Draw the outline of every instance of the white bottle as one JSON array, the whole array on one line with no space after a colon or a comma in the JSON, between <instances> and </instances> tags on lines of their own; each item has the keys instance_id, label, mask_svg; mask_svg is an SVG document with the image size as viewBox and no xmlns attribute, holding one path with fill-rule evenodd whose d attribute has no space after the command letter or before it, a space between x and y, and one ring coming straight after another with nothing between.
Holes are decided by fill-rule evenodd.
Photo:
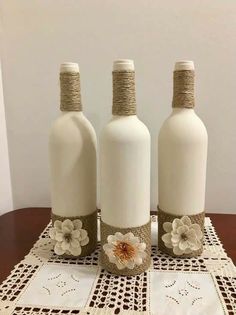
<instances>
[{"instance_id":1,"label":"white bottle","mask_svg":"<svg viewBox=\"0 0 236 315\"><path fill-rule=\"evenodd\" d=\"M136 115L135 85L134 78L134 64L132 60L118 60L114 62L113 71L113 117L105 127L102 132L100 140L101 190L101 239L102 245L107 244L107 237L119 232L124 235L129 232L136 236L138 231L145 236L139 240L141 244L147 239L146 249L146 257L140 265L126 261L121 261L120 265L117 263L118 257L112 260L103 249L101 258L102 266L113 273L130 275L139 273L146 269L150 262L150 230L149 226L150 218L150 135L146 126L140 121Z\"/></svg>"},{"instance_id":2,"label":"white bottle","mask_svg":"<svg viewBox=\"0 0 236 315\"><path fill-rule=\"evenodd\" d=\"M80 89L80 83L79 66L75 63L65 63L61 65L60 73L61 91L61 109L62 113L58 119L52 125L49 141L50 164L51 176L51 194L52 216L53 224L55 220L63 221L69 218L72 222L78 218L82 224L82 229L87 231L87 239L84 231L85 242L80 242L81 254L78 247L77 250L67 249L65 253L61 250L59 243L57 253L79 256L83 256L89 254L95 249L97 240L96 227L97 229L96 206L96 158L97 142L95 132L91 124L82 112ZM81 228L80 224L74 227ZM82 245L87 242L88 244Z\"/></svg>"},{"instance_id":3,"label":"white bottle","mask_svg":"<svg viewBox=\"0 0 236 315\"><path fill-rule=\"evenodd\" d=\"M160 217L159 224L159 240L162 251L165 249L171 255L173 248L173 244L168 244L168 238L166 235L166 243L162 245L161 233L165 216L171 218L180 218L183 216L187 216L191 219L192 223L201 222L203 225L205 204L205 193L207 154L208 137L206 129L203 123L194 111L194 64L190 61L181 61L176 63L174 74L174 85L173 110L171 114L164 123L160 130L158 142L158 178L159 212ZM182 253L176 248L175 252L180 252L179 255L184 255L191 250L187 249ZM200 226L202 230L204 226Z\"/></svg>"}]
</instances>

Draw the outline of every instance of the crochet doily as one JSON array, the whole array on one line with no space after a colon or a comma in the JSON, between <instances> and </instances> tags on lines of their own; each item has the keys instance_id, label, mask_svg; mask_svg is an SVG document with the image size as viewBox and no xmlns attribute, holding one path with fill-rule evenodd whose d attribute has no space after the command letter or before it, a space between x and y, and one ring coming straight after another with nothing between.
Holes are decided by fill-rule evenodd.
<instances>
[{"instance_id":1,"label":"crochet doily","mask_svg":"<svg viewBox=\"0 0 236 315\"><path fill-rule=\"evenodd\" d=\"M9 276L0 287L0 315L43 315L48 314L53 315L57 314L104 315L120 314L129 315L177 315L181 314L195 315L212 314L216 315L231 314L236 314L236 269L232 261L227 255L221 243L209 218L205 218L205 234L203 254L197 258L173 258L160 252L157 248L157 217L152 215L152 264L148 271L136 276L118 276L112 275L100 268L99 261L100 243L92 255L78 259L58 257L53 251L53 245L48 235L51 223L46 227L29 253L13 270Z\"/></svg>"}]
</instances>

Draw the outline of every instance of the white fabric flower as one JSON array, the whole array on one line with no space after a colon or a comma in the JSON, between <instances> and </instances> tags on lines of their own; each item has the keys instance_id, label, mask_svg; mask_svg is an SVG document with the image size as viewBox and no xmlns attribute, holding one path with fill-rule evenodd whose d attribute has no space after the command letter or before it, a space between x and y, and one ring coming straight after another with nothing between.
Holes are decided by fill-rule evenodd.
<instances>
[{"instance_id":1,"label":"white fabric flower","mask_svg":"<svg viewBox=\"0 0 236 315\"><path fill-rule=\"evenodd\" d=\"M174 254L177 255L189 254L201 248L202 243L201 242L203 235L199 224L192 224L190 218L187 216L183 216L181 219L175 218L172 223L168 222L163 223L163 230L168 233L162 235L162 239L166 247L172 249Z\"/></svg>"},{"instance_id":2,"label":"white fabric flower","mask_svg":"<svg viewBox=\"0 0 236 315\"><path fill-rule=\"evenodd\" d=\"M81 220L77 219L72 221L68 219L62 221L56 220L54 223L53 228L50 229L49 234L50 238L54 240L55 242L54 250L57 255L61 255L66 254L75 256L79 256L81 253L81 247L87 245L89 242L88 232L84 229L82 229L82 224Z\"/></svg>"},{"instance_id":3,"label":"white fabric flower","mask_svg":"<svg viewBox=\"0 0 236 315\"><path fill-rule=\"evenodd\" d=\"M109 235L107 238L107 242L103 247L104 250L109 259L110 262L116 264L117 268L120 270L125 268L132 269L137 265L137 266L142 264L143 260L147 255L145 251L146 249L146 244L140 242L139 238L135 236L132 232L130 232L124 235L117 231L114 235Z\"/></svg>"}]
</instances>

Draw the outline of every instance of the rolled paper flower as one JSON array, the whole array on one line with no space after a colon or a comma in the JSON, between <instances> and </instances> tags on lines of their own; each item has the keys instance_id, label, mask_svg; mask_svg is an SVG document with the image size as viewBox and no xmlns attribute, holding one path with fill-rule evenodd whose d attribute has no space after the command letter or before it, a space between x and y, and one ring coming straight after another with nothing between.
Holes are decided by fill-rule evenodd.
<instances>
[{"instance_id":1,"label":"rolled paper flower","mask_svg":"<svg viewBox=\"0 0 236 315\"><path fill-rule=\"evenodd\" d=\"M189 216L184 216L181 218L175 218L172 223L170 222L163 222L163 230L168 233L162 235L162 240L167 248L172 249L174 254L178 256L185 254L189 254L201 248L202 244L203 233L202 233L200 225L196 223L191 223Z\"/></svg>"},{"instance_id":2,"label":"rolled paper flower","mask_svg":"<svg viewBox=\"0 0 236 315\"><path fill-rule=\"evenodd\" d=\"M79 256L82 250L81 247L87 245L89 242L88 232L84 229L82 229L82 224L81 220L77 219L72 221L67 219L63 221L56 220L54 223L53 228L50 229L49 234L50 238L55 242L54 248L54 252L58 255L62 255L66 254L74 256Z\"/></svg>"},{"instance_id":3,"label":"rolled paper flower","mask_svg":"<svg viewBox=\"0 0 236 315\"><path fill-rule=\"evenodd\" d=\"M115 264L119 270L126 268L130 269L134 269L134 267L142 264L144 259L147 255L145 251L146 249L146 244L140 241L140 239L131 232L124 234L117 232L113 235L109 235L107 238L107 243L103 245L103 249L108 257L110 262Z\"/></svg>"}]
</instances>

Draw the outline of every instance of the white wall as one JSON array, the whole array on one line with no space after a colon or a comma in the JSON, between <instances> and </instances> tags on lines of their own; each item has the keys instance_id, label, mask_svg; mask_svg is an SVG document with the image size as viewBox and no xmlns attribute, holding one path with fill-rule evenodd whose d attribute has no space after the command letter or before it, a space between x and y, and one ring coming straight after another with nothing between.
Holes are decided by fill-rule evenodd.
<instances>
[{"instance_id":1,"label":"white wall","mask_svg":"<svg viewBox=\"0 0 236 315\"><path fill-rule=\"evenodd\" d=\"M1 2L2 43L3 77L13 192L14 207L39 206L49 206L47 142L49 126L58 113L59 101L58 71L61 61L76 61L80 63L83 99L85 112L95 127L98 134L111 115L111 73L112 61L116 58L131 58L135 60L137 84L138 114L150 129L153 143L152 152L152 208L155 209L157 203L156 158L156 140L160 126L171 110L172 84L172 70L175 60L185 58L195 60L197 76L197 111L207 126L209 135L209 151L206 204L207 211L218 212L233 212L236 208L236 193L235 189L236 167L235 163L236 149L236 97L236 0L182 0L178 1L164 0L129 0L125 1L105 0L82 1L62 0L52 1L6 0Z\"/></svg>"},{"instance_id":2,"label":"white wall","mask_svg":"<svg viewBox=\"0 0 236 315\"><path fill-rule=\"evenodd\" d=\"M1 61L0 64L0 215L1 215L13 209L13 205L11 185L11 180L9 162L8 146L7 139L5 112L3 92L2 84L2 80Z\"/></svg>"}]
</instances>

